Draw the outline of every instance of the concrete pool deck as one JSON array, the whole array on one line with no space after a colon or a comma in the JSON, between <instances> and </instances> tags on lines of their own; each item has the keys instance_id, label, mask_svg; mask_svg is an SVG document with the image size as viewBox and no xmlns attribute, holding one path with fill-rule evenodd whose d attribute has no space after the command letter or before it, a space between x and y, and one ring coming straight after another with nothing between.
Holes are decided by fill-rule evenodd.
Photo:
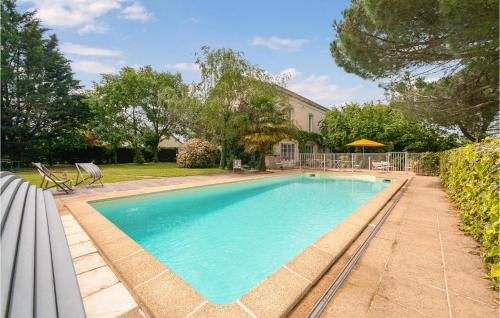
<instances>
[{"instance_id":1,"label":"concrete pool deck","mask_svg":"<svg viewBox=\"0 0 500 318\"><path fill-rule=\"evenodd\" d=\"M226 305L216 305L209 302L200 294L121 231L86 202L90 201L178 189L277 176L297 172L297 171L248 176L211 178L207 180L179 184L112 192L94 195L83 195L79 197L66 199L63 203L90 237L106 261L128 289L147 315L158 317L179 317L196 316L205 312L225 316L246 316L277 317L286 314L307 292L329 267L343 252L385 204L407 180L406 175L390 175L393 182L350 216L327 233L236 301ZM331 173L340 176L353 176L353 173ZM383 177L390 176L384 173Z\"/></svg>"},{"instance_id":2,"label":"concrete pool deck","mask_svg":"<svg viewBox=\"0 0 500 318\"><path fill-rule=\"evenodd\" d=\"M478 244L469 236L459 229L460 222L456 211L451 205L437 177L415 177L409 185L407 190L348 277L328 304L321 317L339 318L344 317L452 317L483 318L499 316L498 294L490 288L489 281L481 278L483 273ZM350 257L359 244L355 242L345 254L295 309L290 317L304 317Z\"/></svg>"},{"instance_id":3,"label":"concrete pool deck","mask_svg":"<svg viewBox=\"0 0 500 318\"><path fill-rule=\"evenodd\" d=\"M434 214L447 210L447 216L439 215L442 241L445 247L443 255L458 258L447 261L448 285L452 314L456 317L491 317L498 308L494 300L495 293L488 289L487 281L481 279L481 262L478 256L469 252L477 249L473 241L456 229L457 219L451 212L446 197L435 178L417 177L373 242L360 262L324 312L324 317L355 317L448 316L448 311L427 312L427 307L432 309L442 305L442 297L437 297L431 292L426 299L427 291L414 281L436 276L426 266L434 265L435 257L427 257L428 239L425 230L418 231L419 226L429 226L426 216L430 203ZM293 302L288 295L308 295L303 299L312 301L324 279L322 279L309 291L315 277L330 264L323 253L329 255L326 249L335 247L332 241L309 247L300 254L307 255L304 261L295 259L272 275L270 282L283 286L279 291L262 283L256 287L258 291L244 296L236 302L229 305L214 305L191 293L179 293L186 285L148 253L130 243L118 243L123 236L115 231L100 230L98 225L85 218L80 221L84 228L97 226L97 239L115 247L120 246L119 251L109 253L109 246L98 252L90 240L86 244L88 254L107 270L92 270L94 279L109 284L99 289L92 295L92 302L84 300L89 317L112 317L124 314L128 317L143 317L144 313L139 308L131 295L143 306L141 299L148 298L156 308L153 313L145 309L150 316L209 317L263 317L278 316L291 308ZM116 184L106 185L100 192L145 188L144 181L154 181L149 187L185 184L192 181L196 183L233 181L254 177L229 174L227 175L169 178L128 182L124 185ZM366 299L366 290L373 287L373 267L380 268L381 264L390 264L389 259L396 253L395 259L400 263L394 263L391 268L396 271L398 265L407 265L383 285L383 293ZM398 250L391 250L379 235L394 236L394 226L400 224L404 213L408 213L409 221L402 229L415 228L416 233L406 235ZM86 189L72 196L57 196L62 214L67 214L66 202L95 196L87 193L96 189ZM171 293L173 289L178 295L169 301L153 290L158 289ZM191 310L186 310L176 299L188 297L192 299ZM292 314L297 317L303 317L307 306L300 308L301 303ZM116 267L128 267L133 268L125 278ZM64 215L63 220L74 229L72 215ZM113 292L124 300L108 302ZM403 262L416 259L416 269ZM419 300L423 300L424 310L418 310ZM415 248L404 245L412 242L421 248ZM107 307L104 313L98 310L104 303ZM463 280L462 293L456 293ZM375 174L380 177L389 177L390 174ZM413 307L403 302L413 300ZM433 180L430 188L425 180ZM169 285L170 292L164 289L163 285ZM273 298L268 298L270 292L277 295ZM461 249L468 249L468 252L457 253ZM359 172L354 175L366 175L366 172ZM430 286L438 291L442 287ZM407 212L396 212L406 208ZM112 306L121 307L113 311ZM323 277L328 278L331 270ZM336 235L336 242L342 236ZM382 282L380 275L374 275ZM394 288L398 293L390 292ZM351 281L357 275L362 275Z\"/></svg>"}]
</instances>

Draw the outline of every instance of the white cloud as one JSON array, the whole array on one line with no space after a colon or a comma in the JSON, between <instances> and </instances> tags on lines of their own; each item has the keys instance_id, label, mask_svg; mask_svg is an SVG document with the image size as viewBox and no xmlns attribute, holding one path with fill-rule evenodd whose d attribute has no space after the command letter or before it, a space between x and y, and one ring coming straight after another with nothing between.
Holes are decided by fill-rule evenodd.
<instances>
[{"instance_id":1,"label":"white cloud","mask_svg":"<svg viewBox=\"0 0 500 318\"><path fill-rule=\"evenodd\" d=\"M36 16L46 25L50 27L70 28L77 29L79 34L90 33L101 33L105 31L106 27L100 20L103 16L112 11L122 9L122 5L126 0L25 0L26 3L31 3L37 11ZM146 20L145 17L150 15L139 2L135 2L122 10L125 18L140 20Z\"/></svg>"},{"instance_id":2,"label":"white cloud","mask_svg":"<svg viewBox=\"0 0 500 318\"><path fill-rule=\"evenodd\" d=\"M301 75L301 72L295 68L291 67L283 70L278 74L278 77L282 78L285 77L289 80L291 80Z\"/></svg>"},{"instance_id":3,"label":"white cloud","mask_svg":"<svg viewBox=\"0 0 500 318\"><path fill-rule=\"evenodd\" d=\"M116 0L27 0L32 3L37 11L36 16L49 26L53 27L74 28L78 28L85 32L99 30L103 29L95 20L112 10L120 8L120 3Z\"/></svg>"},{"instance_id":4,"label":"white cloud","mask_svg":"<svg viewBox=\"0 0 500 318\"><path fill-rule=\"evenodd\" d=\"M90 56L111 57L117 57L122 55L122 52L119 50L111 49L107 49L94 47L90 47L78 44L67 42L61 44L61 47L63 52L65 53L86 56Z\"/></svg>"},{"instance_id":5,"label":"white cloud","mask_svg":"<svg viewBox=\"0 0 500 318\"><path fill-rule=\"evenodd\" d=\"M95 23L93 24L87 24L77 30L79 34L94 33L104 33L107 29L107 27L103 24Z\"/></svg>"},{"instance_id":6,"label":"white cloud","mask_svg":"<svg viewBox=\"0 0 500 318\"><path fill-rule=\"evenodd\" d=\"M310 41L306 39L290 39L282 38L273 35L272 37L266 38L256 36L251 39L251 46L264 46L270 49L276 50L281 49L286 49L289 51L294 51L298 49L305 44Z\"/></svg>"},{"instance_id":7,"label":"white cloud","mask_svg":"<svg viewBox=\"0 0 500 318\"><path fill-rule=\"evenodd\" d=\"M288 89L296 93L312 100L326 107L342 105L349 102L364 102L372 100L382 99L383 97L381 93L373 91L367 91L360 85L349 87L344 87L336 84L329 75L312 75L305 77L303 77L301 72L295 68L288 68L280 72L278 76L281 76L285 74L289 75Z\"/></svg>"},{"instance_id":8,"label":"white cloud","mask_svg":"<svg viewBox=\"0 0 500 318\"><path fill-rule=\"evenodd\" d=\"M148 12L140 2L134 2L134 3L124 8L122 11L123 16L125 19L134 20L146 21L150 19L152 15L150 12Z\"/></svg>"},{"instance_id":9,"label":"white cloud","mask_svg":"<svg viewBox=\"0 0 500 318\"><path fill-rule=\"evenodd\" d=\"M90 74L97 74L114 73L118 70L115 63L106 63L98 61L88 60L79 60L72 62L72 66L73 70L82 72Z\"/></svg>"},{"instance_id":10,"label":"white cloud","mask_svg":"<svg viewBox=\"0 0 500 318\"><path fill-rule=\"evenodd\" d=\"M198 24L199 22L200 24L200 18L198 17L190 17L189 20L190 22Z\"/></svg>"},{"instance_id":11,"label":"white cloud","mask_svg":"<svg viewBox=\"0 0 500 318\"><path fill-rule=\"evenodd\" d=\"M330 76L326 75L312 75L302 79L295 79L289 82L288 88L297 93L313 100L327 107L335 105L339 105L354 101L355 98L360 94L361 86L347 87L341 87L333 83L332 82Z\"/></svg>"},{"instance_id":12,"label":"white cloud","mask_svg":"<svg viewBox=\"0 0 500 318\"><path fill-rule=\"evenodd\" d=\"M197 72L199 72L199 67L197 64L193 63L186 63L180 62L182 63L166 64L166 67L170 69L174 69L178 71Z\"/></svg>"}]
</instances>

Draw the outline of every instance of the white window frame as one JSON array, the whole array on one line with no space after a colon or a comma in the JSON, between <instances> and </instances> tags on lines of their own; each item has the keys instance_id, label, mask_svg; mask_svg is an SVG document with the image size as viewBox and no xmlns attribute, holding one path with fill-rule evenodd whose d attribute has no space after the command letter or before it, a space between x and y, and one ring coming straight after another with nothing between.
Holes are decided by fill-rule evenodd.
<instances>
[{"instance_id":1,"label":"white window frame","mask_svg":"<svg viewBox=\"0 0 500 318\"><path fill-rule=\"evenodd\" d=\"M280 145L280 156L281 162L293 162L295 161L296 147L295 143L282 142Z\"/></svg>"}]
</instances>

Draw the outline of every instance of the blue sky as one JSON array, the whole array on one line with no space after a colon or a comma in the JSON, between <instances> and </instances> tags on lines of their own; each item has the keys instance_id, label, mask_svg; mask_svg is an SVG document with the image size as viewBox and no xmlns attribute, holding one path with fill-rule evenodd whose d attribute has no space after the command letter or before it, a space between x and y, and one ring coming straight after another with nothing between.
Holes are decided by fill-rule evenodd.
<instances>
[{"instance_id":1,"label":"blue sky","mask_svg":"<svg viewBox=\"0 0 500 318\"><path fill-rule=\"evenodd\" d=\"M91 88L92 81L100 81L100 73L113 73L123 66L139 66L150 65L158 70L181 72L186 82L196 81L200 75L194 64L194 54L204 45L216 48L225 47L244 52L247 59L273 74L288 73L290 77L288 88L327 107L351 102L364 102L383 99L383 91L376 83L363 80L338 68L329 53L329 44L334 36L332 21L341 17L341 11L349 5L349 1L317 0L313 1L283 0L261 1L177 1L91 0L22 0L19 4L20 11L36 7L40 19L58 35L62 52L72 61L73 70L84 85Z\"/></svg>"}]
</instances>

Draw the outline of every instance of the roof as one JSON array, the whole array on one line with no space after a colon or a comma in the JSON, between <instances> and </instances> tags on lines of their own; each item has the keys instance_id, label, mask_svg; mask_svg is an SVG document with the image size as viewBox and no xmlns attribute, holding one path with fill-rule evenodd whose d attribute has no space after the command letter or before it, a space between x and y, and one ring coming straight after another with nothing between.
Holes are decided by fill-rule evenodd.
<instances>
[{"instance_id":1,"label":"roof","mask_svg":"<svg viewBox=\"0 0 500 318\"><path fill-rule=\"evenodd\" d=\"M179 138L174 135L167 136L163 135L164 136L161 136L160 142L166 140L172 139L177 142L181 144L185 143L179 139L181 138Z\"/></svg>"},{"instance_id":2,"label":"roof","mask_svg":"<svg viewBox=\"0 0 500 318\"><path fill-rule=\"evenodd\" d=\"M281 91L288 95L298 99L319 110L325 112L329 111L330 109L319 104L290 90L281 86L278 86Z\"/></svg>"}]
</instances>

